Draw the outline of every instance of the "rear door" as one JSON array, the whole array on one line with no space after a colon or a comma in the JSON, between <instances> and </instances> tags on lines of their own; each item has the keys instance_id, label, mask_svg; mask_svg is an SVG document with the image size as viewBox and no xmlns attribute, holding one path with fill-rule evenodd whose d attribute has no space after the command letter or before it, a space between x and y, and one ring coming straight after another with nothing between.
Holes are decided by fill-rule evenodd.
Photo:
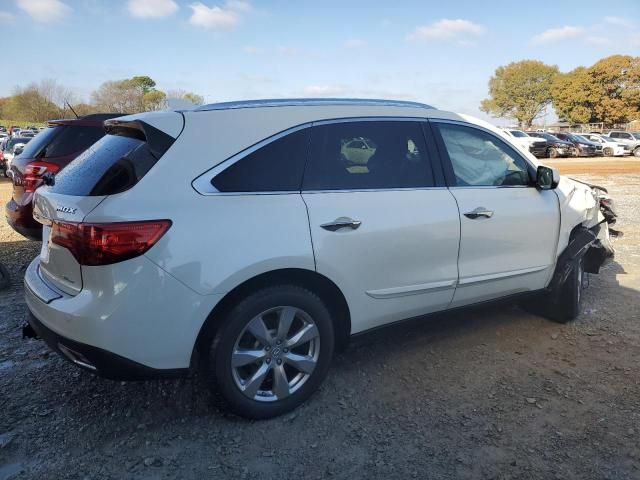
<instances>
[{"instance_id":1,"label":"rear door","mask_svg":"<svg viewBox=\"0 0 640 480\"><path fill-rule=\"evenodd\" d=\"M433 123L445 172L450 189L458 204L460 214L461 236L458 264L459 278L452 306L464 305L545 287L553 271L560 224L558 200L554 191L540 191L533 186L534 168L523 156L492 132L469 124L439 121Z\"/></svg>"},{"instance_id":2,"label":"rear door","mask_svg":"<svg viewBox=\"0 0 640 480\"><path fill-rule=\"evenodd\" d=\"M307 206L317 270L334 281L345 295L350 308L353 333L407 317L415 316L446 308L452 299L457 278L457 262L459 235L459 218L455 200L443 184L438 182L430 161L436 155L434 143L426 141L420 122L405 120L369 120L330 121L313 127L311 155L303 180L303 197Z\"/></svg>"}]
</instances>

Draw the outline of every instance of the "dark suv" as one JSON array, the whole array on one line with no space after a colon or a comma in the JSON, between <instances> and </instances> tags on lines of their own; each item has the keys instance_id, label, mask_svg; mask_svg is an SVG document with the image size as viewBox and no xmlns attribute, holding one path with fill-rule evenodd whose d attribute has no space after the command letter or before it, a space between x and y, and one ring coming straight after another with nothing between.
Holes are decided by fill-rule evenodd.
<instances>
[{"instance_id":1,"label":"dark suv","mask_svg":"<svg viewBox=\"0 0 640 480\"><path fill-rule=\"evenodd\" d=\"M600 151L598 152L598 145L593 142L589 141L578 135L571 133L555 133L554 135L560 139L569 142L573 144L574 148L574 156L581 156L587 157L599 155L602 155L602 148L600 145Z\"/></svg>"},{"instance_id":2,"label":"dark suv","mask_svg":"<svg viewBox=\"0 0 640 480\"><path fill-rule=\"evenodd\" d=\"M571 155L574 147L572 143L559 139L558 137L546 132L526 132L531 136L542 138L546 140L546 156L552 158L563 157L567 157Z\"/></svg>"},{"instance_id":3,"label":"dark suv","mask_svg":"<svg viewBox=\"0 0 640 480\"><path fill-rule=\"evenodd\" d=\"M46 176L58 172L89 147L105 135L103 124L104 120L121 116L124 114L93 114L76 119L53 120L48 122L48 127L41 132L26 145L22 153L13 160L9 172L13 182L13 194L11 200L6 204L5 213L8 224L19 233L28 238L36 240L42 239L42 225L34 220L32 214L32 201L35 190L43 184Z\"/></svg>"}]
</instances>

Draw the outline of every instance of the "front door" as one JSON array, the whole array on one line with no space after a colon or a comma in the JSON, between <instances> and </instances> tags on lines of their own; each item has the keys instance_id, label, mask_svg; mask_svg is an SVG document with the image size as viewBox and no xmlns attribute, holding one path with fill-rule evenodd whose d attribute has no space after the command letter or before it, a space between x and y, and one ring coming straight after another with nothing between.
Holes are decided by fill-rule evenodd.
<instances>
[{"instance_id":1,"label":"front door","mask_svg":"<svg viewBox=\"0 0 640 480\"><path fill-rule=\"evenodd\" d=\"M522 292L543 289L553 273L560 224L558 198L553 191L539 191L533 184L534 168L514 149L492 132L466 125L442 122L436 124L436 134L440 133L441 154L451 191L457 201L460 213L461 237L458 265L459 279L452 306L469 304Z\"/></svg>"}]
</instances>

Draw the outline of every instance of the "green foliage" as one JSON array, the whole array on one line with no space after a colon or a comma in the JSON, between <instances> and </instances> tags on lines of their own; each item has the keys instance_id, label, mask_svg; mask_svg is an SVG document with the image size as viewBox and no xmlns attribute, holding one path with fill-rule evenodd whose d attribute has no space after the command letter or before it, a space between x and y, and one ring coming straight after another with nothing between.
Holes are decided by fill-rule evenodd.
<instances>
[{"instance_id":1,"label":"green foliage","mask_svg":"<svg viewBox=\"0 0 640 480\"><path fill-rule=\"evenodd\" d=\"M515 118L522 127L530 127L535 118L539 116L552 101L551 86L554 79L559 73L558 66L550 66L535 60L525 60L498 67L489 82L489 98L482 100L480 109L496 117Z\"/></svg>"},{"instance_id":2,"label":"green foliage","mask_svg":"<svg viewBox=\"0 0 640 480\"><path fill-rule=\"evenodd\" d=\"M559 75L554 81L552 87L553 105L559 116L573 123L603 122L607 124L623 123L631 120L640 118L640 57L616 55L600 60L590 67L579 67L568 73Z\"/></svg>"}]
</instances>

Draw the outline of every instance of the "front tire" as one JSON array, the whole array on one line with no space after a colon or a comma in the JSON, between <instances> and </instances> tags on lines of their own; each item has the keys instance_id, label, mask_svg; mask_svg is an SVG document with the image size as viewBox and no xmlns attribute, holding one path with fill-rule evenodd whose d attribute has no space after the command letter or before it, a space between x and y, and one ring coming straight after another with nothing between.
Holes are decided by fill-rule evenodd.
<instances>
[{"instance_id":1,"label":"front tire","mask_svg":"<svg viewBox=\"0 0 640 480\"><path fill-rule=\"evenodd\" d=\"M636 147L633 151L633 155L636 157L640 157L640 147Z\"/></svg>"},{"instance_id":2,"label":"front tire","mask_svg":"<svg viewBox=\"0 0 640 480\"><path fill-rule=\"evenodd\" d=\"M548 152L548 156L551 158L556 158L559 156L558 152L555 148L551 147Z\"/></svg>"},{"instance_id":3,"label":"front tire","mask_svg":"<svg viewBox=\"0 0 640 480\"><path fill-rule=\"evenodd\" d=\"M247 296L229 311L209 346L204 367L206 375L225 399L231 410L243 417L254 419L264 419L274 417L293 410L314 393L327 375L334 349L334 330L329 311L321 299L314 293L304 288L293 285L280 285L262 289Z\"/></svg>"},{"instance_id":4,"label":"front tire","mask_svg":"<svg viewBox=\"0 0 640 480\"><path fill-rule=\"evenodd\" d=\"M613 156L613 149L609 147L605 147L607 148L604 148L603 153L604 155L609 157Z\"/></svg>"},{"instance_id":5,"label":"front tire","mask_svg":"<svg viewBox=\"0 0 640 480\"><path fill-rule=\"evenodd\" d=\"M560 288L559 292L552 292L552 297L556 299L548 304L548 317L553 320L560 323L566 323L571 321L578 317L581 312L582 302L582 294L584 274L583 265L583 259L579 258L575 263L565 283Z\"/></svg>"}]
</instances>

